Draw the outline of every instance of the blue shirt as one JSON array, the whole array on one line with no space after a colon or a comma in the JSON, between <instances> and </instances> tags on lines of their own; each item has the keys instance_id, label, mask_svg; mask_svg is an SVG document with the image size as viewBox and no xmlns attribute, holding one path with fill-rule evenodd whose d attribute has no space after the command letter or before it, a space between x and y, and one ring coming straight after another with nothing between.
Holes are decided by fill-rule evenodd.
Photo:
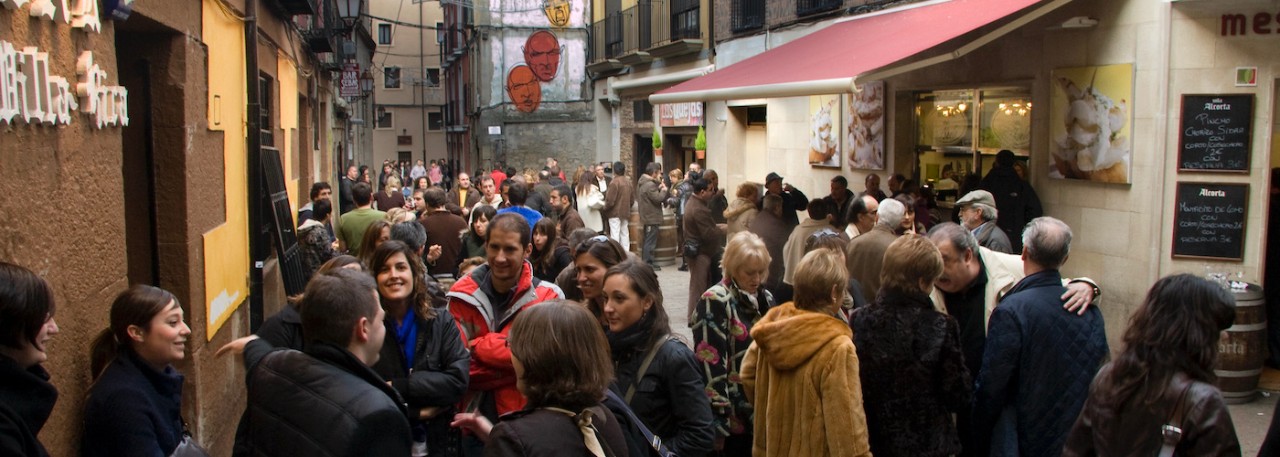
<instances>
[{"instance_id":1,"label":"blue shirt","mask_svg":"<svg viewBox=\"0 0 1280 457\"><path fill-rule=\"evenodd\" d=\"M542 219L543 215L539 212L530 208L520 205L522 206L512 206L498 210L495 214L515 213L525 218L528 222L532 233L532 229L536 223Z\"/></svg>"}]
</instances>

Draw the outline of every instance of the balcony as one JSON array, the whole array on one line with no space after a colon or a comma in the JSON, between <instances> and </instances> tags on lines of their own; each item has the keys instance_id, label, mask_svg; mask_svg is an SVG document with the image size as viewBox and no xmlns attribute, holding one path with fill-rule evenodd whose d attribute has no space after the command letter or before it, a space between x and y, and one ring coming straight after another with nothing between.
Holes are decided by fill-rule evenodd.
<instances>
[{"instance_id":1,"label":"balcony","mask_svg":"<svg viewBox=\"0 0 1280 457\"><path fill-rule=\"evenodd\" d=\"M843 4L843 0L797 0L796 5L796 11L797 17L804 17L839 9Z\"/></svg>"},{"instance_id":2,"label":"balcony","mask_svg":"<svg viewBox=\"0 0 1280 457\"><path fill-rule=\"evenodd\" d=\"M647 49L654 58L670 58L698 52L703 49L702 30L700 19L700 0L672 0L669 11L657 21L655 35L663 39L654 46Z\"/></svg>"},{"instance_id":3,"label":"balcony","mask_svg":"<svg viewBox=\"0 0 1280 457\"><path fill-rule=\"evenodd\" d=\"M732 18L731 29L734 34L738 33L757 30L764 26L765 18L765 0L733 0L731 7L731 12Z\"/></svg>"}]
</instances>

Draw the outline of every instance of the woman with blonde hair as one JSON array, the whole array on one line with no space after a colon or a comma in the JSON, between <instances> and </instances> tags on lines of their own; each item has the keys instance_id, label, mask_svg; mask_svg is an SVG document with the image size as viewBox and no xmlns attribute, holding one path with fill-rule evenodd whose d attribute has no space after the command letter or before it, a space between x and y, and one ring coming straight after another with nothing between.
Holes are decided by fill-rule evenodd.
<instances>
[{"instance_id":1,"label":"woman with blonde hair","mask_svg":"<svg viewBox=\"0 0 1280 457\"><path fill-rule=\"evenodd\" d=\"M374 194L374 208L384 212L396 208L401 208L405 206L405 197L403 193L400 189L400 179L395 176L388 176L383 187L382 191Z\"/></svg>"},{"instance_id":2,"label":"woman with blonde hair","mask_svg":"<svg viewBox=\"0 0 1280 457\"><path fill-rule=\"evenodd\" d=\"M695 345L695 356L701 364L713 411L716 436L715 449L727 456L750 455L752 443L752 407L738 377L742 361L751 342L749 333L753 325L773 304L773 296L762 285L767 277L771 258L762 239L751 232L740 232L728 241L723 260L723 280L710 288L702 295L690 323Z\"/></svg>"},{"instance_id":3,"label":"woman with blonde hair","mask_svg":"<svg viewBox=\"0 0 1280 457\"><path fill-rule=\"evenodd\" d=\"M753 455L762 457L783 456L871 456L861 391L858 360L850 327L837 317L844 294L848 276L842 257L832 250L820 249L807 253L797 265L794 301L769 310L750 332L753 341L744 356L741 373L742 383L755 408Z\"/></svg>"},{"instance_id":4,"label":"woman with blonde hair","mask_svg":"<svg viewBox=\"0 0 1280 457\"><path fill-rule=\"evenodd\" d=\"M760 195L759 186L754 183L746 182L739 185L736 192L736 197L724 211L724 216L727 222L727 236L732 237L735 233L746 231L757 213L757 205Z\"/></svg>"},{"instance_id":5,"label":"woman with blonde hair","mask_svg":"<svg viewBox=\"0 0 1280 457\"><path fill-rule=\"evenodd\" d=\"M880 295L871 303L854 311L850 322L854 331L863 389L863 406L866 414L872 452L878 456L945 456L961 452L960 438L952 418L952 414L967 414L972 396L971 376L965 366L959 341L958 325L954 318L936 311L929 297L935 280L942 274L943 264L940 252L932 241L917 235L906 235L895 240L886 250L882 269Z\"/></svg>"}]
</instances>

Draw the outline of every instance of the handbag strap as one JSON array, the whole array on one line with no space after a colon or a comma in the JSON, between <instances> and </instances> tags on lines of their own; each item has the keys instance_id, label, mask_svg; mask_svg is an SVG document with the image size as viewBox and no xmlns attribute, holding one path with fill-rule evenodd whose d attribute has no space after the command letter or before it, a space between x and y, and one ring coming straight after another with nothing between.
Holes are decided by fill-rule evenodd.
<instances>
[{"instance_id":1,"label":"handbag strap","mask_svg":"<svg viewBox=\"0 0 1280 457\"><path fill-rule=\"evenodd\" d=\"M1183 387L1167 423L1162 426L1162 444L1157 457L1172 457L1175 449L1183 434L1182 425L1183 425L1186 412L1186 398L1189 390L1193 383L1188 380Z\"/></svg>"},{"instance_id":2,"label":"handbag strap","mask_svg":"<svg viewBox=\"0 0 1280 457\"><path fill-rule=\"evenodd\" d=\"M665 343L668 338L661 338L650 348L646 355L635 376L635 380L628 389L624 397L624 401L629 406L639 383L646 373L653 360L661 347Z\"/></svg>"}]
</instances>

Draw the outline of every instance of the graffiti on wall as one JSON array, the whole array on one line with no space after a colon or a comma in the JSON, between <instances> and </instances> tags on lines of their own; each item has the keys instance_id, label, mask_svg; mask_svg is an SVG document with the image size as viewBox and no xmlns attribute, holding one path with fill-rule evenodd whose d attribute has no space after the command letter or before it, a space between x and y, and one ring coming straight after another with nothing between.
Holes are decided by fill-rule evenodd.
<instances>
[{"instance_id":1,"label":"graffiti on wall","mask_svg":"<svg viewBox=\"0 0 1280 457\"><path fill-rule=\"evenodd\" d=\"M510 108L523 113L537 112L545 102L560 102L580 99L585 75L586 47L585 13L586 4L584 0L495 0L490 4L494 11L500 11L503 23L513 30L498 40L493 40L491 53L506 71L504 80L494 81L493 93L504 91ZM535 27L540 28L529 32L522 27Z\"/></svg>"}]
</instances>

